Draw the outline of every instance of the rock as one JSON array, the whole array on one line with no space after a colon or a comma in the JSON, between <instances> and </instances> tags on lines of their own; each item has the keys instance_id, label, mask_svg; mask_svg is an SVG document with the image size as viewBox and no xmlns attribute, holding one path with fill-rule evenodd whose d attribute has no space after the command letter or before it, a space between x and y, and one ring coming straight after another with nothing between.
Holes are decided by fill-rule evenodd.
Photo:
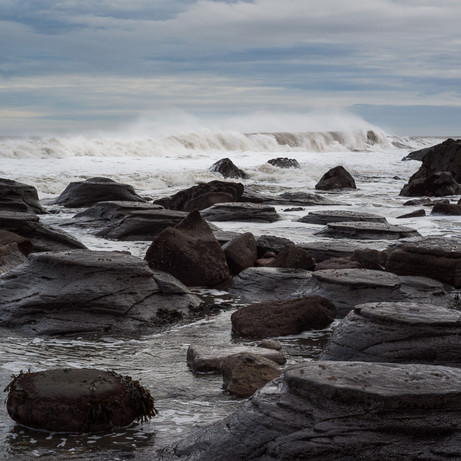
<instances>
[{"instance_id":1,"label":"rock","mask_svg":"<svg viewBox=\"0 0 461 461\"><path fill-rule=\"evenodd\" d=\"M135 420L146 421L157 413L150 392L127 376L122 376L114 372L95 369L81 369L63 368L30 373L19 373L8 386L7 410L11 418L17 422L31 428L56 432L93 432L108 431L131 424Z\"/></svg>"},{"instance_id":2,"label":"rock","mask_svg":"<svg viewBox=\"0 0 461 461\"><path fill-rule=\"evenodd\" d=\"M232 274L236 275L246 268L253 266L257 258L257 250L256 241L252 233L248 232L240 235L224 245L223 248L226 258L227 263Z\"/></svg>"},{"instance_id":3,"label":"rock","mask_svg":"<svg viewBox=\"0 0 461 461\"><path fill-rule=\"evenodd\" d=\"M326 173L322 177L319 182L315 185L315 189L320 190L350 189L356 189L356 185L354 179L350 174L345 168L341 166L336 167L331 169Z\"/></svg>"},{"instance_id":4,"label":"rock","mask_svg":"<svg viewBox=\"0 0 461 461\"><path fill-rule=\"evenodd\" d=\"M356 249L352 255L351 260L359 263L363 269L379 270L384 270L387 261L388 255L388 251L382 251L371 249Z\"/></svg>"},{"instance_id":5,"label":"rock","mask_svg":"<svg viewBox=\"0 0 461 461\"><path fill-rule=\"evenodd\" d=\"M289 206L333 206L346 205L341 203L330 200L322 195L304 192L285 192L277 196L273 196L265 199L264 202L268 204L280 205Z\"/></svg>"},{"instance_id":6,"label":"rock","mask_svg":"<svg viewBox=\"0 0 461 461\"><path fill-rule=\"evenodd\" d=\"M0 245L0 274L2 274L28 261L24 255L19 249L17 243L13 242L5 245Z\"/></svg>"},{"instance_id":7,"label":"rock","mask_svg":"<svg viewBox=\"0 0 461 461\"><path fill-rule=\"evenodd\" d=\"M267 348L279 351L282 349L281 343L275 340L267 339L263 339L258 345L258 347Z\"/></svg>"},{"instance_id":8,"label":"rock","mask_svg":"<svg viewBox=\"0 0 461 461\"><path fill-rule=\"evenodd\" d=\"M327 299L319 296L309 296L307 297L278 301L253 304L243 307L232 314L231 319L233 330L240 335L247 337L260 338L294 335L301 333L306 330L325 328L331 324L335 318L337 311L333 303Z\"/></svg>"},{"instance_id":9,"label":"rock","mask_svg":"<svg viewBox=\"0 0 461 461\"><path fill-rule=\"evenodd\" d=\"M336 328L325 350L321 356L321 360L330 360L376 362L420 363L461 367L461 312L456 310L430 304L414 303L394 303L384 302L358 305L346 316Z\"/></svg>"},{"instance_id":10,"label":"rock","mask_svg":"<svg viewBox=\"0 0 461 461\"><path fill-rule=\"evenodd\" d=\"M411 177L409 183L404 186L400 193L401 196L434 196L438 197L443 196L461 194L461 186L453 177L452 173L448 171L440 171L431 174L427 177L415 178Z\"/></svg>"},{"instance_id":11,"label":"rock","mask_svg":"<svg viewBox=\"0 0 461 461\"><path fill-rule=\"evenodd\" d=\"M241 179L247 179L248 177L247 173L235 166L235 164L228 158L223 158L214 163L209 169L210 172L221 174L224 178Z\"/></svg>"},{"instance_id":12,"label":"rock","mask_svg":"<svg viewBox=\"0 0 461 461\"><path fill-rule=\"evenodd\" d=\"M357 261L353 261L349 258L332 258L325 260L320 263L316 264L315 269L316 271L330 269L335 269L358 268L363 268L362 264Z\"/></svg>"},{"instance_id":13,"label":"rock","mask_svg":"<svg viewBox=\"0 0 461 461\"><path fill-rule=\"evenodd\" d=\"M291 298L293 293L300 292L301 288L312 283L313 273L307 270L265 267L253 267L243 271L237 276L233 278L229 291L232 296L239 298L242 303L251 303L271 301Z\"/></svg>"},{"instance_id":14,"label":"rock","mask_svg":"<svg viewBox=\"0 0 461 461\"><path fill-rule=\"evenodd\" d=\"M274 362L261 356L247 353L240 353L226 358L223 362L221 369L223 380L223 387L226 391L239 397L249 397L270 381L278 377L282 371L278 365Z\"/></svg>"},{"instance_id":15,"label":"rock","mask_svg":"<svg viewBox=\"0 0 461 461\"><path fill-rule=\"evenodd\" d=\"M214 236L210 227L201 217L199 211L193 211L178 224L174 228L170 227L162 231L152 243L147 251L145 258L151 268L170 273L188 286L214 286L230 278L230 274L225 255L223 250Z\"/></svg>"},{"instance_id":16,"label":"rock","mask_svg":"<svg viewBox=\"0 0 461 461\"><path fill-rule=\"evenodd\" d=\"M385 239L390 240L406 238L420 236L419 232L409 227L393 225L385 223L373 222L337 222L327 224L323 230L317 232L316 234L336 238L364 239L377 240Z\"/></svg>"},{"instance_id":17,"label":"rock","mask_svg":"<svg viewBox=\"0 0 461 461\"><path fill-rule=\"evenodd\" d=\"M369 213L357 212L345 210L332 210L330 211L314 211L305 216L298 219L297 221L313 224L318 224L325 225L329 223L340 222L372 222L387 223L386 218L381 216Z\"/></svg>"},{"instance_id":18,"label":"rock","mask_svg":"<svg viewBox=\"0 0 461 461\"><path fill-rule=\"evenodd\" d=\"M274 256L279 253L282 248L289 244L292 244L291 240L282 237L270 235L261 235L256 241L257 247L258 257L261 258L269 252L273 252Z\"/></svg>"},{"instance_id":19,"label":"rock","mask_svg":"<svg viewBox=\"0 0 461 461\"><path fill-rule=\"evenodd\" d=\"M425 238L415 242L407 242L391 251L386 266L386 271L401 275L415 275L429 277L442 282L447 283L457 288L461 288L461 244L460 240L438 237Z\"/></svg>"},{"instance_id":20,"label":"rock","mask_svg":"<svg viewBox=\"0 0 461 461\"><path fill-rule=\"evenodd\" d=\"M168 209L174 210L185 211L202 210L218 203L239 201L243 194L244 188L241 183L219 181L215 180L210 182L197 185L185 190L181 191L170 197L160 199L153 202L159 204Z\"/></svg>"},{"instance_id":21,"label":"rock","mask_svg":"<svg viewBox=\"0 0 461 461\"><path fill-rule=\"evenodd\" d=\"M31 241L27 238L11 232L4 230L0 230L0 246L12 244L12 243L16 243L19 250L22 254L26 256L32 252L33 248Z\"/></svg>"},{"instance_id":22,"label":"rock","mask_svg":"<svg viewBox=\"0 0 461 461\"><path fill-rule=\"evenodd\" d=\"M86 248L85 246L70 235L62 231L50 227L39 222L39 218L35 214L4 211L0 213L0 228L9 232L14 233L24 238L29 239L33 246L33 252L60 251L75 249L82 249Z\"/></svg>"},{"instance_id":23,"label":"rock","mask_svg":"<svg viewBox=\"0 0 461 461\"><path fill-rule=\"evenodd\" d=\"M278 350L267 348L260 348L252 346L230 345L225 346L221 345L215 346L193 344L189 346L187 353L187 364L194 373L220 373L223 361L229 356L244 353L261 356L281 365L286 364L286 359L282 353Z\"/></svg>"},{"instance_id":24,"label":"rock","mask_svg":"<svg viewBox=\"0 0 461 461\"><path fill-rule=\"evenodd\" d=\"M280 168L286 169L291 168L295 168L299 169L301 167L300 166L297 160L285 157L280 157L272 159L271 159L266 162L270 164L273 166Z\"/></svg>"},{"instance_id":25,"label":"rock","mask_svg":"<svg viewBox=\"0 0 461 461\"><path fill-rule=\"evenodd\" d=\"M35 187L8 179L0 178L0 211L7 211L27 213L44 213L45 211L40 204L37 191Z\"/></svg>"},{"instance_id":26,"label":"rock","mask_svg":"<svg viewBox=\"0 0 461 461\"><path fill-rule=\"evenodd\" d=\"M461 205L457 204L435 204L431 212L432 215L439 215L456 216L460 216L461 214Z\"/></svg>"},{"instance_id":27,"label":"rock","mask_svg":"<svg viewBox=\"0 0 461 461\"><path fill-rule=\"evenodd\" d=\"M185 212L172 210L158 209L156 210L133 211L120 220L109 224L99 231L96 235L110 239L126 241L151 241L157 237L163 230L169 227L173 227L180 223L189 213Z\"/></svg>"},{"instance_id":28,"label":"rock","mask_svg":"<svg viewBox=\"0 0 461 461\"><path fill-rule=\"evenodd\" d=\"M235 412L220 422L200 429L182 439L174 445L157 453L157 460L170 460L204 461L245 459L276 460L354 460L359 459L375 461L402 459L409 460L424 459L437 461L461 458L461 430L459 422L461 407L461 369L417 364L382 364L358 362L312 361L290 369L257 392Z\"/></svg>"},{"instance_id":29,"label":"rock","mask_svg":"<svg viewBox=\"0 0 461 461\"><path fill-rule=\"evenodd\" d=\"M418 209L420 210L416 210L410 213L407 213L403 215L397 217L397 219L401 219L418 217L422 217L426 216L426 213L424 209Z\"/></svg>"},{"instance_id":30,"label":"rock","mask_svg":"<svg viewBox=\"0 0 461 461\"><path fill-rule=\"evenodd\" d=\"M128 201L143 202L146 200L138 195L131 185L119 183L108 178L100 177L94 177L84 181L72 182L66 188L54 202L55 204L70 208L89 207L98 202L105 201Z\"/></svg>"},{"instance_id":31,"label":"rock","mask_svg":"<svg viewBox=\"0 0 461 461\"><path fill-rule=\"evenodd\" d=\"M427 147L429 148L424 148L410 153L405 157L401 160L403 161L414 160L418 161L422 161L424 156L434 147Z\"/></svg>"},{"instance_id":32,"label":"rock","mask_svg":"<svg viewBox=\"0 0 461 461\"><path fill-rule=\"evenodd\" d=\"M403 206L433 206L434 204L434 202L429 198L423 198L421 199L412 199L407 201L403 203Z\"/></svg>"},{"instance_id":33,"label":"rock","mask_svg":"<svg viewBox=\"0 0 461 461\"><path fill-rule=\"evenodd\" d=\"M278 267L287 268L302 269L313 270L315 266L315 261L307 250L306 250L291 243L286 245L281 249L272 262L271 262L266 266L271 267Z\"/></svg>"},{"instance_id":34,"label":"rock","mask_svg":"<svg viewBox=\"0 0 461 461\"><path fill-rule=\"evenodd\" d=\"M59 335L103 333L108 334L137 334L141 332L161 331L165 325L195 317L194 313L199 312L202 306L201 300L189 292L176 294L170 289L164 289L165 282L156 283L155 276L144 261L128 254L116 252L75 250L63 252L31 254L29 263L21 265L0 277L0 326L13 329L25 334L34 335Z\"/></svg>"},{"instance_id":35,"label":"rock","mask_svg":"<svg viewBox=\"0 0 461 461\"><path fill-rule=\"evenodd\" d=\"M232 221L255 222L274 222L280 219L274 207L268 205L251 203L218 203L202 211L203 218L209 221Z\"/></svg>"}]
</instances>

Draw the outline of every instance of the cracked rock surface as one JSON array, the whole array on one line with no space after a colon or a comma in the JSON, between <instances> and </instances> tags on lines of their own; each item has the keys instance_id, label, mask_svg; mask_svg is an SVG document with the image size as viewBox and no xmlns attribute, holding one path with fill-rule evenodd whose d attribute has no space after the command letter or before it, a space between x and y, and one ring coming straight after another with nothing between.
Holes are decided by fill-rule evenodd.
<instances>
[{"instance_id":1,"label":"cracked rock surface","mask_svg":"<svg viewBox=\"0 0 461 461\"><path fill-rule=\"evenodd\" d=\"M0 326L17 330L22 333L33 335L57 335L91 333L133 333L159 330L166 324L192 316L201 306L201 299L190 293L185 286L171 276L152 272L145 261L130 255L117 252L75 250L63 252L32 254L29 261L3 275L0 279Z\"/></svg>"}]
</instances>

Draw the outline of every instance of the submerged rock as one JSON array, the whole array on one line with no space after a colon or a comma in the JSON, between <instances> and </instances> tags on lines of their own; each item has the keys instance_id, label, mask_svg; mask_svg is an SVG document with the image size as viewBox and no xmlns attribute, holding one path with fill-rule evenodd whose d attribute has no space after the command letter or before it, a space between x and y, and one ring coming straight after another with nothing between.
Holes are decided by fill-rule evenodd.
<instances>
[{"instance_id":1,"label":"submerged rock","mask_svg":"<svg viewBox=\"0 0 461 461\"><path fill-rule=\"evenodd\" d=\"M150 392L129 377L120 375L114 372L86 368L80 369L65 368L34 372L19 373L8 386L7 409L11 418L17 422L31 428L56 432L92 432L109 431L119 427L126 426L136 420L146 421L157 413Z\"/></svg>"},{"instance_id":2,"label":"submerged rock","mask_svg":"<svg viewBox=\"0 0 461 461\"><path fill-rule=\"evenodd\" d=\"M320 190L352 189L356 189L356 185L355 181L348 171L342 166L338 166L331 169L326 173L322 177L319 181L315 186L315 189Z\"/></svg>"},{"instance_id":3,"label":"submerged rock","mask_svg":"<svg viewBox=\"0 0 461 461\"><path fill-rule=\"evenodd\" d=\"M301 167L300 166L297 160L295 159L284 157L280 157L272 159L271 159L266 162L276 167L285 169L294 168L298 169Z\"/></svg>"},{"instance_id":4,"label":"submerged rock","mask_svg":"<svg viewBox=\"0 0 461 461\"><path fill-rule=\"evenodd\" d=\"M288 370L280 377L268 383L234 413L220 422L197 430L171 447L157 453L159 460L181 459L191 461L204 461L248 459L323 460L356 460L357 456L372 461L407 459L449 460L461 457L461 427L459 421L461 406L461 370L456 368L414 364L381 364L358 362L340 362L319 361L307 363Z\"/></svg>"},{"instance_id":5,"label":"submerged rock","mask_svg":"<svg viewBox=\"0 0 461 461\"><path fill-rule=\"evenodd\" d=\"M174 294L171 289L165 289L165 281L156 282L155 276L144 261L133 256L117 252L75 250L66 252L31 254L29 262L9 271L0 278L0 326L13 329L25 334L34 335L60 335L97 333L114 334L136 334L141 332L160 331L165 325L192 317L200 310L202 302L184 287L180 293L178 282Z\"/></svg>"},{"instance_id":6,"label":"submerged rock","mask_svg":"<svg viewBox=\"0 0 461 461\"><path fill-rule=\"evenodd\" d=\"M336 328L325 350L321 356L321 360L339 360L376 362L421 363L461 367L461 312L456 310L431 304L415 303L395 303L383 302L358 305L346 316Z\"/></svg>"},{"instance_id":7,"label":"submerged rock","mask_svg":"<svg viewBox=\"0 0 461 461\"><path fill-rule=\"evenodd\" d=\"M72 182L66 188L54 202L55 204L71 208L88 207L93 205L98 202L105 201L128 201L145 202L146 200L137 194L132 186L127 184L119 183L108 178L100 177L94 177L84 181Z\"/></svg>"},{"instance_id":8,"label":"submerged rock","mask_svg":"<svg viewBox=\"0 0 461 461\"><path fill-rule=\"evenodd\" d=\"M0 178L0 210L27 213L44 213L45 211L40 204L37 191L35 187L8 179Z\"/></svg>"}]
</instances>

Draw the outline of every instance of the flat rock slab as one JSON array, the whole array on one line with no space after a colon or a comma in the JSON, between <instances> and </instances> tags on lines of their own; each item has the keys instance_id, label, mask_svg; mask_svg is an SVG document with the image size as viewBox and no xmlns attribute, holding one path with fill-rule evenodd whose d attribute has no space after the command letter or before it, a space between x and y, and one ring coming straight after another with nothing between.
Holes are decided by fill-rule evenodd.
<instances>
[{"instance_id":1,"label":"flat rock slab","mask_svg":"<svg viewBox=\"0 0 461 461\"><path fill-rule=\"evenodd\" d=\"M253 203L233 203L222 203L214 205L202 211L201 214L203 218L209 221L232 221L255 222L274 222L280 219L274 207L268 205Z\"/></svg>"},{"instance_id":2,"label":"flat rock slab","mask_svg":"<svg viewBox=\"0 0 461 461\"><path fill-rule=\"evenodd\" d=\"M382 364L359 362L315 361L287 370L281 377L271 381L246 402L234 413L220 422L198 430L173 446L159 453L159 460L177 459L209 461L219 459L262 459L266 460L291 459L356 460L359 453L361 459L375 461L399 459L449 460L461 458L461 369L417 364Z\"/></svg>"},{"instance_id":3,"label":"flat rock slab","mask_svg":"<svg viewBox=\"0 0 461 461\"><path fill-rule=\"evenodd\" d=\"M380 240L384 239L389 240L399 239L420 236L419 232L409 227L376 222L337 222L327 224L326 228L321 231L317 232L317 235L324 235L329 237L338 238L365 239L376 240Z\"/></svg>"},{"instance_id":4,"label":"flat rock slab","mask_svg":"<svg viewBox=\"0 0 461 461\"><path fill-rule=\"evenodd\" d=\"M312 211L307 215L298 219L299 222L324 225L336 222L371 222L388 223L386 218L375 214L358 212L346 210L336 210L326 211L323 210L319 211Z\"/></svg>"},{"instance_id":5,"label":"flat rock slab","mask_svg":"<svg viewBox=\"0 0 461 461\"><path fill-rule=\"evenodd\" d=\"M133 256L117 252L75 250L66 252L32 254L29 262L9 271L0 278L0 326L17 330L24 334L37 335L62 335L92 333L105 334L117 334L159 331L167 325L193 317L202 304L200 299L191 293L178 281L174 284L170 275L160 276L157 284L156 276L149 268L146 262Z\"/></svg>"},{"instance_id":6,"label":"flat rock slab","mask_svg":"<svg viewBox=\"0 0 461 461\"><path fill-rule=\"evenodd\" d=\"M336 328L326 348L321 357L322 360L340 360L378 362L420 363L461 367L461 312L456 310L430 304L416 303L395 303L383 302L358 305L350 312Z\"/></svg>"},{"instance_id":7,"label":"flat rock slab","mask_svg":"<svg viewBox=\"0 0 461 461\"><path fill-rule=\"evenodd\" d=\"M85 249L85 246L69 234L41 223L37 215L30 213L15 212L5 211L0 211L0 229L8 231L29 239L32 243L34 252L59 251L78 249Z\"/></svg>"},{"instance_id":8,"label":"flat rock slab","mask_svg":"<svg viewBox=\"0 0 461 461\"><path fill-rule=\"evenodd\" d=\"M128 214L119 221L114 222L105 227L96 234L99 236L115 240L132 241L151 241L159 235L165 228L177 226L188 214L187 212L173 210L157 209L148 210L134 211Z\"/></svg>"},{"instance_id":9,"label":"flat rock slab","mask_svg":"<svg viewBox=\"0 0 461 461\"><path fill-rule=\"evenodd\" d=\"M8 386L7 410L11 418L20 424L37 429L61 432L92 432L107 431L130 424L135 420L146 420L156 414L153 400L148 391L129 377L106 371L94 369L78 369L64 368L31 373L20 373Z\"/></svg>"},{"instance_id":10,"label":"flat rock slab","mask_svg":"<svg viewBox=\"0 0 461 461\"><path fill-rule=\"evenodd\" d=\"M347 205L342 203L333 201L329 199L322 195L318 194L303 192L284 192L283 194L264 199L265 203L269 203L278 205L295 206L332 206Z\"/></svg>"},{"instance_id":11,"label":"flat rock slab","mask_svg":"<svg viewBox=\"0 0 461 461\"><path fill-rule=\"evenodd\" d=\"M456 239L436 237L423 239L413 242L408 242L394 249L389 256L386 265L386 270L401 275L416 275L430 277L453 286L457 288L461 288L461 241Z\"/></svg>"},{"instance_id":12,"label":"flat rock slab","mask_svg":"<svg viewBox=\"0 0 461 461\"><path fill-rule=\"evenodd\" d=\"M189 346L187 353L187 364L194 373L220 373L223 361L228 357L236 354L245 353L261 356L271 360L280 365L286 364L286 359L280 351L268 348L260 347L234 345L222 346L211 346L194 344Z\"/></svg>"}]
</instances>

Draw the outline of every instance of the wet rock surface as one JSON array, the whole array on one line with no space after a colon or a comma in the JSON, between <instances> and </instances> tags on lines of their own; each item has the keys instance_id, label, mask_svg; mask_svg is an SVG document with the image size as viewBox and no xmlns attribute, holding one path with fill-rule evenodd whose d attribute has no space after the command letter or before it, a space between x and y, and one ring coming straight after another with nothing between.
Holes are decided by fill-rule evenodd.
<instances>
[{"instance_id":1,"label":"wet rock surface","mask_svg":"<svg viewBox=\"0 0 461 461\"><path fill-rule=\"evenodd\" d=\"M98 202L105 201L130 201L143 202L146 200L138 195L132 186L127 184L119 183L108 178L100 177L94 177L84 181L74 182L70 183L57 199L54 202L55 204L71 208L89 207Z\"/></svg>"},{"instance_id":2,"label":"wet rock surface","mask_svg":"<svg viewBox=\"0 0 461 461\"><path fill-rule=\"evenodd\" d=\"M298 219L298 221L313 224L319 224L324 225L335 222L354 222L358 221L387 223L386 218L381 216L369 213L364 213L346 210L332 210L330 211L312 211L307 215Z\"/></svg>"},{"instance_id":3,"label":"wet rock surface","mask_svg":"<svg viewBox=\"0 0 461 461\"><path fill-rule=\"evenodd\" d=\"M355 181L349 172L342 166L338 166L333 168L326 172L315 186L315 189L320 190L352 189L356 189L356 185Z\"/></svg>"},{"instance_id":4,"label":"wet rock surface","mask_svg":"<svg viewBox=\"0 0 461 461\"><path fill-rule=\"evenodd\" d=\"M282 194L268 198L264 200L265 203L277 205L296 206L326 206L345 205L343 204L329 199L319 194L304 192L284 192Z\"/></svg>"},{"instance_id":5,"label":"wet rock surface","mask_svg":"<svg viewBox=\"0 0 461 461\"><path fill-rule=\"evenodd\" d=\"M223 158L214 163L209 169L212 172L221 174L224 178L239 179L244 179L248 178L248 174L241 169L236 166L229 158Z\"/></svg>"},{"instance_id":6,"label":"wet rock surface","mask_svg":"<svg viewBox=\"0 0 461 461\"><path fill-rule=\"evenodd\" d=\"M333 223L329 223L323 230L316 234L336 238L366 239L375 240L385 239L392 240L420 236L418 231L409 227L393 225L385 223L373 222L337 222Z\"/></svg>"},{"instance_id":7,"label":"wet rock surface","mask_svg":"<svg viewBox=\"0 0 461 461\"><path fill-rule=\"evenodd\" d=\"M247 232L236 237L224 245L223 248L229 268L232 274L236 275L246 268L253 266L257 258L257 248L256 241L252 233Z\"/></svg>"},{"instance_id":8,"label":"wet rock surface","mask_svg":"<svg viewBox=\"0 0 461 461\"><path fill-rule=\"evenodd\" d=\"M289 459L356 460L359 453L362 459L377 461L396 459L426 459L430 460L455 459L461 456L461 426L459 420L461 405L461 369L417 364L381 364L358 362L319 361L307 363L288 370L282 376L267 384L234 413L220 423L200 429L173 446L158 453L159 459L209 460L262 459Z\"/></svg>"},{"instance_id":9,"label":"wet rock surface","mask_svg":"<svg viewBox=\"0 0 461 461\"><path fill-rule=\"evenodd\" d=\"M271 267L280 267L287 268L302 269L313 270L315 266L315 261L307 250L293 244L288 244L283 247L278 253L272 261L266 266Z\"/></svg>"},{"instance_id":10,"label":"wet rock surface","mask_svg":"<svg viewBox=\"0 0 461 461\"><path fill-rule=\"evenodd\" d=\"M276 157L278 158L271 159L266 162L270 164L273 166L280 168L288 169L289 168L300 168L300 166L297 160L295 159L284 157Z\"/></svg>"},{"instance_id":11,"label":"wet rock surface","mask_svg":"<svg viewBox=\"0 0 461 461\"><path fill-rule=\"evenodd\" d=\"M17 243L11 243L4 245L0 245L0 275L28 261L24 255L19 249Z\"/></svg>"},{"instance_id":12,"label":"wet rock surface","mask_svg":"<svg viewBox=\"0 0 461 461\"><path fill-rule=\"evenodd\" d=\"M212 206L202 211L203 218L209 221L232 221L255 222L274 222L280 219L274 207L268 205L252 203L220 203Z\"/></svg>"},{"instance_id":13,"label":"wet rock surface","mask_svg":"<svg viewBox=\"0 0 461 461\"><path fill-rule=\"evenodd\" d=\"M179 281L172 290L171 283L165 289L166 282L163 276L157 284L155 275L148 267L146 262L133 256L116 252L75 250L66 252L31 254L29 263L19 266L0 277L0 326L16 330L25 334L34 335L117 334L137 334L141 332L160 331L165 325L192 318L199 312L202 304L201 300L184 288L181 293Z\"/></svg>"},{"instance_id":14,"label":"wet rock surface","mask_svg":"<svg viewBox=\"0 0 461 461\"><path fill-rule=\"evenodd\" d=\"M346 316L336 328L325 350L321 356L321 360L338 360L378 362L421 363L461 367L461 311L431 304L417 303L394 303L385 302L358 305Z\"/></svg>"},{"instance_id":15,"label":"wet rock surface","mask_svg":"<svg viewBox=\"0 0 461 461\"><path fill-rule=\"evenodd\" d=\"M452 173L448 171L440 171L433 173L426 177L415 178L411 178L408 184L404 186L399 195L408 197L417 196L415 197L424 196L431 196L438 197L459 194L461 193L461 186L454 178Z\"/></svg>"},{"instance_id":16,"label":"wet rock surface","mask_svg":"<svg viewBox=\"0 0 461 461\"><path fill-rule=\"evenodd\" d=\"M8 387L7 409L10 416L18 423L37 429L61 432L92 432L109 431L119 427L126 426L136 420L146 420L156 414L153 399L148 391L137 382L126 376L122 376L116 373L95 369L64 368L31 373L22 373L14 378Z\"/></svg>"},{"instance_id":17,"label":"wet rock surface","mask_svg":"<svg viewBox=\"0 0 461 461\"><path fill-rule=\"evenodd\" d=\"M236 345L213 345L213 346L197 344L193 344L189 346L187 353L187 364L194 373L220 373L223 362L227 357L242 353L262 356L280 365L286 364L286 359L281 351L271 348L250 346Z\"/></svg>"},{"instance_id":18,"label":"wet rock surface","mask_svg":"<svg viewBox=\"0 0 461 461\"><path fill-rule=\"evenodd\" d=\"M0 210L5 211L10 211L28 213L44 213L45 211L41 205L38 197L38 193L35 187L22 183L8 179L0 178Z\"/></svg>"}]
</instances>

